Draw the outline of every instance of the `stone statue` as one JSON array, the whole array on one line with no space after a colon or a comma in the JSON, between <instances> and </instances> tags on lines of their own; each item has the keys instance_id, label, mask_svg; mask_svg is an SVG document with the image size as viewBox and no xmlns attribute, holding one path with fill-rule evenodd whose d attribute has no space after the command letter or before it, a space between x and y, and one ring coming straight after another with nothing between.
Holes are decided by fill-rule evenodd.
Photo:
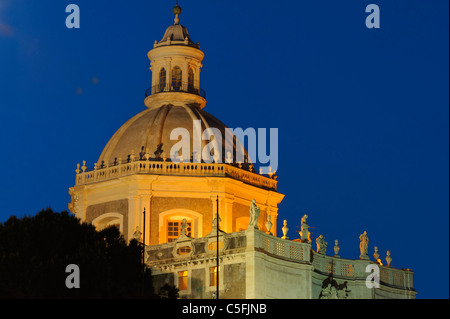
<instances>
[{"instance_id":1,"label":"stone statue","mask_svg":"<svg viewBox=\"0 0 450 319\"><path fill-rule=\"evenodd\" d=\"M359 237L360 241L360 259L369 259L368 254L368 247L369 239L365 230Z\"/></svg>"},{"instance_id":2,"label":"stone statue","mask_svg":"<svg viewBox=\"0 0 450 319\"><path fill-rule=\"evenodd\" d=\"M271 216L269 215L267 215L267 220L265 225L267 230L267 234L271 234L270 230L273 225L271 221Z\"/></svg>"},{"instance_id":3,"label":"stone statue","mask_svg":"<svg viewBox=\"0 0 450 319\"><path fill-rule=\"evenodd\" d=\"M347 287L343 287L342 289L337 291L338 297L338 299L347 299L349 290L348 292L348 290Z\"/></svg>"},{"instance_id":4,"label":"stone statue","mask_svg":"<svg viewBox=\"0 0 450 319\"><path fill-rule=\"evenodd\" d=\"M184 218L180 226L180 237L182 236L186 236L186 231L188 227L187 220Z\"/></svg>"},{"instance_id":5,"label":"stone statue","mask_svg":"<svg viewBox=\"0 0 450 319\"><path fill-rule=\"evenodd\" d=\"M346 286L347 285L340 285L334 280L330 281L327 285L322 287L322 290L319 299L347 299L348 297L349 291Z\"/></svg>"},{"instance_id":6,"label":"stone statue","mask_svg":"<svg viewBox=\"0 0 450 319\"><path fill-rule=\"evenodd\" d=\"M306 224L307 224L307 221L308 215L306 214L302 217L301 221L301 225Z\"/></svg>"},{"instance_id":7,"label":"stone statue","mask_svg":"<svg viewBox=\"0 0 450 319\"><path fill-rule=\"evenodd\" d=\"M311 243L310 233L308 229L309 229L309 226L306 221L308 217L309 216L305 214L302 218L301 221L301 227L300 234L302 242Z\"/></svg>"},{"instance_id":8,"label":"stone statue","mask_svg":"<svg viewBox=\"0 0 450 319\"><path fill-rule=\"evenodd\" d=\"M215 217L212 222L213 224L213 230L216 231L217 231L217 227L218 228L221 221L220 215L219 217L217 213L216 213Z\"/></svg>"},{"instance_id":9,"label":"stone statue","mask_svg":"<svg viewBox=\"0 0 450 319\"><path fill-rule=\"evenodd\" d=\"M134 233L133 234L133 238L138 241L140 241L142 235L142 231L141 233L140 230L139 226L136 226L136 229Z\"/></svg>"},{"instance_id":10,"label":"stone statue","mask_svg":"<svg viewBox=\"0 0 450 319\"><path fill-rule=\"evenodd\" d=\"M141 152L139 154L139 159L142 160L144 159L145 151L144 150L144 146L141 147Z\"/></svg>"},{"instance_id":11,"label":"stone statue","mask_svg":"<svg viewBox=\"0 0 450 319\"><path fill-rule=\"evenodd\" d=\"M323 288L322 291L320 298L321 299L340 299L338 296L338 291L334 285L328 284L327 287Z\"/></svg>"},{"instance_id":12,"label":"stone statue","mask_svg":"<svg viewBox=\"0 0 450 319\"><path fill-rule=\"evenodd\" d=\"M250 219L249 223L248 228L252 227L255 229L259 229L257 225L258 220L260 212L260 208L256 206L256 201L257 200L253 199L250 206Z\"/></svg>"},{"instance_id":13,"label":"stone statue","mask_svg":"<svg viewBox=\"0 0 450 319\"><path fill-rule=\"evenodd\" d=\"M156 151L154 153L156 159L160 159L161 158L161 154L164 152L162 148L163 144L161 142L157 147Z\"/></svg>"},{"instance_id":14,"label":"stone statue","mask_svg":"<svg viewBox=\"0 0 450 319\"><path fill-rule=\"evenodd\" d=\"M328 286L322 288L322 290L321 294L320 299L328 299L331 292L331 284L326 285Z\"/></svg>"},{"instance_id":15,"label":"stone statue","mask_svg":"<svg viewBox=\"0 0 450 319\"><path fill-rule=\"evenodd\" d=\"M317 253L321 254L326 255L327 244L328 244L324 239L323 235L321 235L316 239L317 249Z\"/></svg>"}]
</instances>

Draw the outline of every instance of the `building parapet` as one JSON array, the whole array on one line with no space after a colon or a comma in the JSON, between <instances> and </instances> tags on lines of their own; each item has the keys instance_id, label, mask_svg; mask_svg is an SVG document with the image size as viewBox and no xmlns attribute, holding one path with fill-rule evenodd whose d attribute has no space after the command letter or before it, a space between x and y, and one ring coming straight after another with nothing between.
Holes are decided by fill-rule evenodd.
<instances>
[{"instance_id":1,"label":"building parapet","mask_svg":"<svg viewBox=\"0 0 450 319\"><path fill-rule=\"evenodd\" d=\"M136 174L174 175L181 176L197 176L220 177L229 177L257 187L273 190L277 190L277 183L276 176L272 174L267 176L253 172L253 168L250 164L249 170L245 170L241 164L236 165L223 163L202 163L172 162L160 160L131 160L123 164L121 161L102 167L95 166L94 170L87 170L86 164L85 160L80 170L80 164L77 164L75 185L85 185Z\"/></svg>"},{"instance_id":2,"label":"building parapet","mask_svg":"<svg viewBox=\"0 0 450 319\"><path fill-rule=\"evenodd\" d=\"M375 264L379 267L380 284L400 289L413 290L413 284L412 280L413 276L413 271L406 269L406 270L383 266L369 260L354 260L328 256L317 253L312 250L312 263L315 272L335 278L346 280L365 280L370 273L365 271L368 265Z\"/></svg>"},{"instance_id":3,"label":"building parapet","mask_svg":"<svg viewBox=\"0 0 450 319\"><path fill-rule=\"evenodd\" d=\"M354 260L320 254L311 249L311 243L295 241L279 238L255 229L249 229L245 231L230 233L220 233L219 242L219 261L229 260L240 254L250 251L255 251L263 253L271 257L290 262L308 264L313 266L313 271L318 274L346 281L364 280L371 274L366 271L366 266L373 264L377 264L380 271L380 284L393 288L413 291L413 272L408 269L399 269L379 265L371 260ZM193 263L215 264L217 256L216 243L216 237L214 233L202 238L191 238L186 236L170 243L160 244L146 247L146 261L148 266L161 271L170 271L181 265Z\"/></svg>"},{"instance_id":4,"label":"building parapet","mask_svg":"<svg viewBox=\"0 0 450 319\"><path fill-rule=\"evenodd\" d=\"M377 264L380 270L380 283L391 287L409 290L413 290L413 272L408 269L399 269L383 266L369 260L354 260L320 254L311 249L311 244L307 243L282 239L265 233L260 231L255 231L255 249L260 249L272 256L295 262L306 262L312 264L315 272L336 278L347 280L365 280L370 273L366 272L366 267L371 264Z\"/></svg>"},{"instance_id":5,"label":"building parapet","mask_svg":"<svg viewBox=\"0 0 450 319\"><path fill-rule=\"evenodd\" d=\"M179 237L176 241L157 245L146 246L145 253L145 259L148 266L161 270L166 270L175 265L189 263L193 262L198 263L211 262L216 260L217 256L217 238L215 234L211 234L201 238L192 238L187 236ZM219 239L219 257L221 262L224 259L232 259L234 255L245 252L247 245L247 238L244 231L229 233L220 232Z\"/></svg>"}]
</instances>

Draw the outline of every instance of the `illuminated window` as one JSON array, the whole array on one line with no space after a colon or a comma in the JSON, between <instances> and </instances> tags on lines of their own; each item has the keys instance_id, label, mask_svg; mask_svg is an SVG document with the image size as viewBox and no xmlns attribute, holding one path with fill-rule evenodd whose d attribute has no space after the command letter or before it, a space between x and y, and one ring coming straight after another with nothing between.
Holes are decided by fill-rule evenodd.
<instances>
[{"instance_id":1,"label":"illuminated window","mask_svg":"<svg viewBox=\"0 0 450 319\"><path fill-rule=\"evenodd\" d=\"M166 86L166 72L165 68L162 68L159 74L159 87L160 91L164 91Z\"/></svg>"},{"instance_id":2,"label":"illuminated window","mask_svg":"<svg viewBox=\"0 0 450 319\"><path fill-rule=\"evenodd\" d=\"M181 89L182 81L182 72L180 68L180 67L177 66L173 68L172 73L172 85L174 90L179 90Z\"/></svg>"},{"instance_id":3,"label":"illuminated window","mask_svg":"<svg viewBox=\"0 0 450 319\"><path fill-rule=\"evenodd\" d=\"M167 238L168 242L172 242L176 240L180 235L180 226L182 223L182 221L168 221L167 228ZM191 226L191 222L187 222L188 226L186 230L186 234L187 236L191 236L191 231L192 227Z\"/></svg>"},{"instance_id":4,"label":"illuminated window","mask_svg":"<svg viewBox=\"0 0 450 319\"><path fill-rule=\"evenodd\" d=\"M192 93L194 89L194 74L193 69L189 69L188 80L188 92L191 92Z\"/></svg>"},{"instance_id":5,"label":"illuminated window","mask_svg":"<svg viewBox=\"0 0 450 319\"><path fill-rule=\"evenodd\" d=\"M179 247L177 251L178 255L185 255L190 253L191 251L191 247L187 246Z\"/></svg>"},{"instance_id":6,"label":"illuminated window","mask_svg":"<svg viewBox=\"0 0 450 319\"><path fill-rule=\"evenodd\" d=\"M182 271L178 272L178 288L180 291L183 290L187 290L188 288L188 271Z\"/></svg>"},{"instance_id":7,"label":"illuminated window","mask_svg":"<svg viewBox=\"0 0 450 319\"><path fill-rule=\"evenodd\" d=\"M210 286L216 286L217 284L217 277L219 274L218 270L217 272L217 267L211 267L209 268L210 278Z\"/></svg>"}]
</instances>

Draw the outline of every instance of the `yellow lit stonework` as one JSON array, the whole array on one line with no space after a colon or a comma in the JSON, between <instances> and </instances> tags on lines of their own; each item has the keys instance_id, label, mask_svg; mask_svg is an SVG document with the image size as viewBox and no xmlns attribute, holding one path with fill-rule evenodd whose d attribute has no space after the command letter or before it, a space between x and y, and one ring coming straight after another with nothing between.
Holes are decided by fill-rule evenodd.
<instances>
[{"instance_id":1,"label":"yellow lit stonework","mask_svg":"<svg viewBox=\"0 0 450 319\"><path fill-rule=\"evenodd\" d=\"M193 157L189 163L174 163L170 161L169 151L176 142L170 139L171 130L180 127L185 128L193 136L193 120L201 121L201 129L218 128L224 138L226 126L214 117L202 110L206 104L205 96L200 88L200 72L204 54L190 38L186 28L179 24L179 18L166 32L162 40L154 43L154 48L148 53L152 74L152 83L144 102L148 108L127 121L114 135L104 148L93 170L87 170L85 164L77 169L76 184L69 190L72 199L69 208L76 216L101 228L110 225L117 225L129 241L137 231L143 233L143 210L146 209L145 244L150 245L169 242L168 226L170 221L179 221L184 218L191 223L191 237L199 238L211 232L213 217L217 209L216 200L219 196L220 228L226 232L234 232L246 228L250 203L254 198L261 211L259 228L264 229L268 214L272 218L274 236L276 234L278 207L284 196L276 191L277 182L274 178L257 174L254 167L247 163L243 166L214 163L197 163ZM156 155L159 146L162 152ZM202 141L202 148L208 142Z\"/></svg>"},{"instance_id":2,"label":"yellow lit stonework","mask_svg":"<svg viewBox=\"0 0 450 319\"><path fill-rule=\"evenodd\" d=\"M175 11L175 23L167 29L161 41L156 41L148 56L152 73L152 85L146 92L144 103L147 108L124 123L111 138L92 167L88 169L85 162L77 165L75 183L69 190L71 197L69 208L77 217L101 229L111 226L118 227L128 241L134 238L145 242L145 264L152 269L155 291L168 282L180 289L180 296L187 298L211 298L215 296L218 275L220 298L304 298L308 299L415 298L412 271L390 267L390 254L387 268L379 262L380 288L376 290L366 288L366 266L374 264L363 251L359 260L341 259L338 254L340 248L336 239L333 257L327 255L325 240L318 242L321 252L312 250L307 214L302 217L300 238L289 238L294 232L294 226L288 236L287 220L284 224L282 237L278 238L278 206L285 196L277 191L277 176L272 172L260 175L245 151L244 161L227 161L226 154L212 163L199 160L195 154L180 154L178 161L171 161L170 150L178 141L170 139L172 130L182 127L193 137L193 121L199 122L202 130L216 127L222 134L222 145L231 145L235 153L241 142L226 140L226 125L204 110L206 103L206 94L200 87L200 74L204 55L198 43L192 41L185 27L180 24L180 10L178 6ZM220 217L219 232L215 226L217 211ZM201 141L202 150L207 142ZM217 273L217 260L221 264Z\"/></svg>"},{"instance_id":3,"label":"yellow lit stonework","mask_svg":"<svg viewBox=\"0 0 450 319\"><path fill-rule=\"evenodd\" d=\"M146 223L146 244L150 245L168 242L166 229L168 220L181 220L185 218L192 223L192 237L199 238L212 231L212 220L217 208L216 200L219 195L219 210L222 221L220 225L221 229L226 232L234 232L242 229L248 219L248 214L251 201L255 198L261 209L261 213L258 226L264 230L267 213L272 216L274 232L276 236L276 223L278 212L277 206L285 196L274 191L251 185L242 181L212 173L208 176L182 175L176 171L169 175L148 173L144 174L140 171L136 174L115 176L108 171L129 168L129 164L77 174L81 181L88 175L92 181L79 183L70 189L72 200L68 207L81 219L96 225L105 225L110 222L119 225L126 239L131 239L137 227L143 231L143 211L145 207L147 214ZM111 179L95 181L96 173L102 176L112 174ZM179 166L211 166L211 164L185 164ZM152 162L137 162L140 164L153 165ZM228 164L215 164L220 168ZM166 165L156 162L160 165Z\"/></svg>"}]
</instances>

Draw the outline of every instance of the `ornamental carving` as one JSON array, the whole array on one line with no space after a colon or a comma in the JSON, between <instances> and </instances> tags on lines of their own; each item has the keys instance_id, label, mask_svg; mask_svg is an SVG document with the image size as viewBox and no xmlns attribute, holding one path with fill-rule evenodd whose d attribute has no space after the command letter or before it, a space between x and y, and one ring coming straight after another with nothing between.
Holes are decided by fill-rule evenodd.
<instances>
[{"instance_id":1,"label":"ornamental carving","mask_svg":"<svg viewBox=\"0 0 450 319\"><path fill-rule=\"evenodd\" d=\"M347 287L347 282L342 283L344 284L339 284L334 280L330 278L328 278L322 282L322 290L319 296L319 299L347 299L350 291Z\"/></svg>"}]
</instances>

